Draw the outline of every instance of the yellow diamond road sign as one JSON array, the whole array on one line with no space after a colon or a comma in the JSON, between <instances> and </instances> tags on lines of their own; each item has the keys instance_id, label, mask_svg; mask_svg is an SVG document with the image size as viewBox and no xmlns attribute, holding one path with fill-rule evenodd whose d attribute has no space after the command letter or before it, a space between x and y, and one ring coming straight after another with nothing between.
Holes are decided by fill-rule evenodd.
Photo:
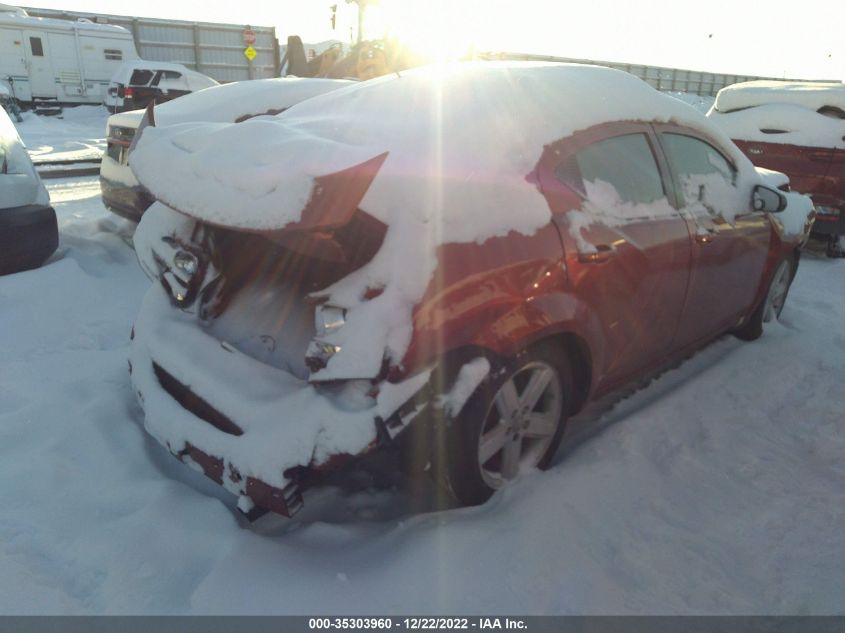
<instances>
[{"instance_id":1,"label":"yellow diamond road sign","mask_svg":"<svg viewBox=\"0 0 845 633\"><path fill-rule=\"evenodd\" d=\"M244 51L244 55L251 61L256 57L257 53L255 49L251 46L248 46Z\"/></svg>"}]
</instances>

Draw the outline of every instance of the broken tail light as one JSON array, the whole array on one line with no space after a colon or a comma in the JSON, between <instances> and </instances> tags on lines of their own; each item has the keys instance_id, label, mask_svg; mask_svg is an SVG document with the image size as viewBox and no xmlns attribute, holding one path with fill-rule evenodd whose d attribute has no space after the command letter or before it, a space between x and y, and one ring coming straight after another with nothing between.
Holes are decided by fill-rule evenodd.
<instances>
[{"instance_id":1,"label":"broken tail light","mask_svg":"<svg viewBox=\"0 0 845 633\"><path fill-rule=\"evenodd\" d=\"M326 367L330 359L343 348L325 339L345 325L346 310L335 306L320 305L315 308L315 337L310 343L306 352L305 362L311 372L316 372Z\"/></svg>"}]
</instances>

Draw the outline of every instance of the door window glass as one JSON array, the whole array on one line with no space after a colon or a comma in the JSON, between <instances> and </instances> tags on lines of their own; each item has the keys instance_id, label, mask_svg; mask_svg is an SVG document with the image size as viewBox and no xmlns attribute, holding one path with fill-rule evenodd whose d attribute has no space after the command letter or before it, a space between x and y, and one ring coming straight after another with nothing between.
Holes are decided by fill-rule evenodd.
<instances>
[{"instance_id":1,"label":"door window glass","mask_svg":"<svg viewBox=\"0 0 845 633\"><path fill-rule=\"evenodd\" d=\"M44 56L42 42L41 38L37 37L31 37L29 38L32 55L42 57Z\"/></svg>"},{"instance_id":2,"label":"door window glass","mask_svg":"<svg viewBox=\"0 0 845 633\"><path fill-rule=\"evenodd\" d=\"M695 137L674 133L662 133L662 141L672 168L677 177L685 205L690 209L706 211L709 215L734 217L736 211L737 193L735 186L736 170L719 151L709 144Z\"/></svg>"}]
</instances>

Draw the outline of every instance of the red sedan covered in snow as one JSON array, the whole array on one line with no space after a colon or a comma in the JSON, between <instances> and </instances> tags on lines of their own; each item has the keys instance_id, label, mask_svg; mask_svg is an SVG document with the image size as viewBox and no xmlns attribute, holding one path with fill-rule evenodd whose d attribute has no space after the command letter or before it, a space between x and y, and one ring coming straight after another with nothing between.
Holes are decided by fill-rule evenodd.
<instances>
[{"instance_id":1,"label":"red sedan covered in snow","mask_svg":"<svg viewBox=\"0 0 845 633\"><path fill-rule=\"evenodd\" d=\"M303 102L279 115L233 124L194 124L144 128L130 162L139 181L158 198L138 226L135 241L140 263L154 281L135 324L131 358L133 383L145 410L147 430L171 452L237 494L241 511L295 513L315 475L377 449L400 446L409 461L434 474L462 503L480 503L524 470L550 464L569 418L587 403L728 331L751 340L782 310L808 229L809 199L769 188L741 152L699 113L624 72L582 65L490 63L424 68L360 84Z\"/></svg>"}]
</instances>

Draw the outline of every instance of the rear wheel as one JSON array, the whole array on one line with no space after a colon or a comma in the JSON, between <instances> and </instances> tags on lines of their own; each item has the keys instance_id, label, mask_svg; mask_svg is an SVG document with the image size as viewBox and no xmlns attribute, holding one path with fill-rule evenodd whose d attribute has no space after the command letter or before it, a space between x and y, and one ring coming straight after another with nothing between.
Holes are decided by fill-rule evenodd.
<instances>
[{"instance_id":1,"label":"rear wheel","mask_svg":"<svg viewBox=\"0 0 845 633\"><path fill-rule=\"evenodd\" d=\"M762 335L764 324L779 319L787 298L788 293L794 274L794 268L791 258L784 258L778 265L770 282L766 295L761 303L751 316L746 324L734 332L737 337L744 340L755 340Z\"/></svg>"},{"instance_id":2,"label":"rear wheel","mask_svg":"<svg viewBox=\"0 0 845 633\"><path fill-rule=\"evenodd\" d=\"M557 450L563 433L565 421L572 399L572 379L570 367L556 346L548 345L523 352L502 372L489 376L470 399L450 430L447 441L447 473L449 485L456 498L463 504L472 505L483 503L497 490L522 473L533 468L546 468Z\"/></svg>"}]
</instances>

